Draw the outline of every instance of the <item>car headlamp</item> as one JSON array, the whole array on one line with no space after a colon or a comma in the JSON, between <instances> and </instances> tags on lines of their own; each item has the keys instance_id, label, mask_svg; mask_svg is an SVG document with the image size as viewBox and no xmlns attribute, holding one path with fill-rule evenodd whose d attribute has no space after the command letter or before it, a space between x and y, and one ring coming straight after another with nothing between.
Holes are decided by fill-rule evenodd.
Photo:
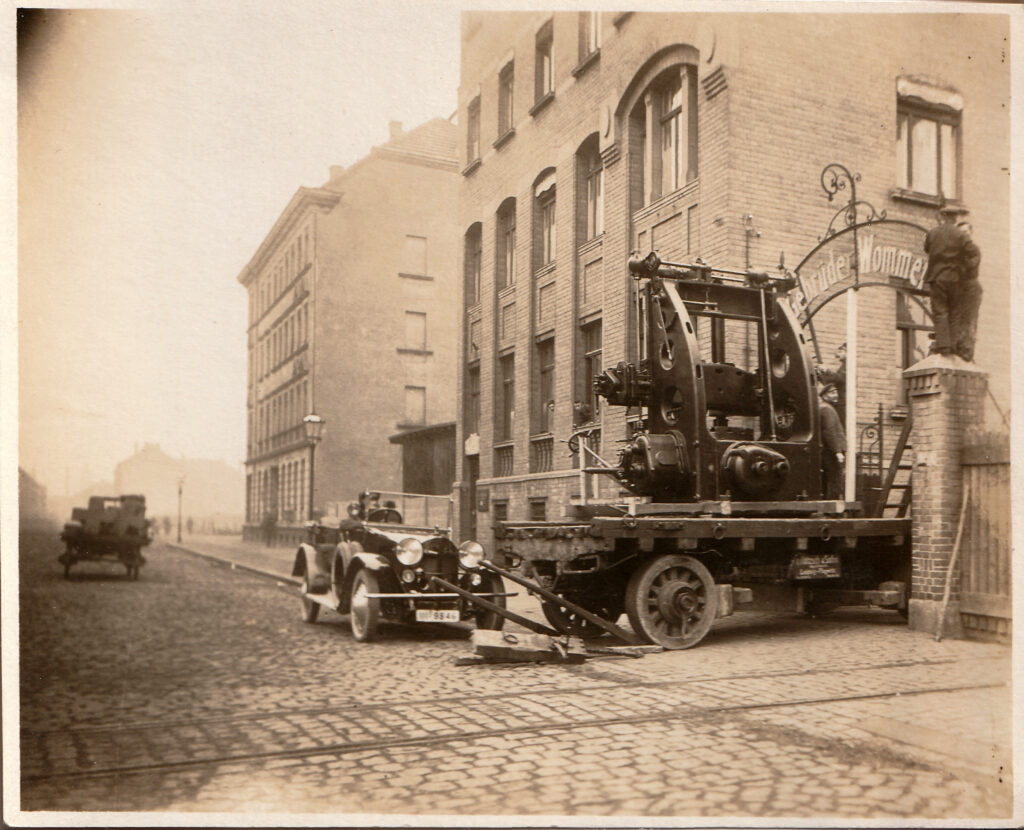
<instances>
[{"instance_id":1,"label":"car headlamp","mask_svg":"<svg viewBox=\"0 0 1024 830\"><path fill-rule=\"evenodd\" d=\"M421 543L417 540L413 538L407 538L398 543L396 555L398 559L403 565L410 566L416 565L422 559L423 553L423 548Z\"/></svg>"},{"instance_id":2,"label":"car headlamp","mask_svg":"<svg viewBox=\"0 0 1024 830\"><path fill-rule=\"evenodd\" d=\"M360 510L360 505L356 502L350 502L347 507L347 512L350 518L357 519L359 518Z\"/></svg>"},{"instance_id":3,"label":"car headlamp","mask_svg":"<svg viewBox=\"0 0 1024 830\"><path fill-rule=\"evenodd\" d=\"M469 569L474 569L478 567L480 563L484 558L485 554L484 548L480 543L473 540L468 540L459 545L459 560L463 567Z\"/></svg>"}]
</instances>

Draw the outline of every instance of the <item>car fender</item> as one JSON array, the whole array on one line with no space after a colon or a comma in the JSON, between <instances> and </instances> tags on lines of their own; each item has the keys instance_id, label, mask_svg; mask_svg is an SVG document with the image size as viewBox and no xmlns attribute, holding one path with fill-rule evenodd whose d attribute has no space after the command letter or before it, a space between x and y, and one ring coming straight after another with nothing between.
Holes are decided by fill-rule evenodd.
<instances>
[{"instance_id":1,"label":"car fender","mask_svg":"<svg viewBox=\"0 0 1024 830\"><path fill-rule=\"evenodd\" d=\"M323 560L314 546L306 543L302 543L296 553L291 576L300 577L308 573L308 583L311 593L324 593L330 586L330 574L325 570Z\"/></svg>"}]
</instances>

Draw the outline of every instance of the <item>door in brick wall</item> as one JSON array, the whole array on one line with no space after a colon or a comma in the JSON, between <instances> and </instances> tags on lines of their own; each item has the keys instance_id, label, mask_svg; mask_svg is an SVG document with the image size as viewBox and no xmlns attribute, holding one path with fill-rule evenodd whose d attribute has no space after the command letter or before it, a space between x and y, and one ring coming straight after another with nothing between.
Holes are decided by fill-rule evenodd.
<instances>
[{"instance_id":1,"label":"door in brick wall","mask_svg":"<svg viewBox=\"0 0 1024 830\"><path fill-rule=\"evenodd\" d=\"M1011 625L1011 535L1010 460L1009 437L1005 434L985 433L966 437L962 453L964 486L970 488L961 539L960 596L960 610L965 633L984 639L1009 639Z\"/></svg>"}]
</instances>

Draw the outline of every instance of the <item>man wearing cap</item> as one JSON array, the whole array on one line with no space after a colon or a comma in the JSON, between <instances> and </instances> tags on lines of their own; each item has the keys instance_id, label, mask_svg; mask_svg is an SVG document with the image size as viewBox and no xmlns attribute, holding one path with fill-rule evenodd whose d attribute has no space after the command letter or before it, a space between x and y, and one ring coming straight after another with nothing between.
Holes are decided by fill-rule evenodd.
<instances>
[{"instance_id":1,"label":"man wearing cap","mask_svg":"<svg viewBox=\"0 0 1024 830\"><path fill-rule=\"evenodd\" d=\"M935 333L932 351L941 354L956 354L969 361L973 359L974 335L981 290L977 280L980 252L967 231L954 222L960 210L944 203L940 210L940 223L926 234L924 249L929 256L923 283L929 289Z\"/></svg>"},{"instance_id":2,"label":"man wearing cap","mask_svg":"<svg viewBox=\"0 0 1024 830\"><path fill-rule=\"evenodd\" d=\"M828 384L820 392L820 412L822 443L822 465L824 476L824 498L829 499L838 499L843 497L844 468L846 444L846 435L835 407L837 400L837 390L834 384Z\"/></svg>"}]
</instances>

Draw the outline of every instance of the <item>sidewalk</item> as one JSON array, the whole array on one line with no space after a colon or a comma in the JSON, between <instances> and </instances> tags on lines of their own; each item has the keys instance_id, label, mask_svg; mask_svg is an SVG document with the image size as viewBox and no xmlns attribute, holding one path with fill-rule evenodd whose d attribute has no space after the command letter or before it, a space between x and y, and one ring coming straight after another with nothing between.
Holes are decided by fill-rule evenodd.
<instances>
[{"instance_id":1,"label":"sidewalk","mask_svg":"<svg viewBox=\"0 0 1024 830\"><path fill-rule=\"evenodd\" d=\"M220 561L297 586L301 581L291 575L296 550L292 547L269 547L255 541L244 541L240 536L230 535L215 535L187 534L182 537L181 543L174 542L174 537L158 537L156 543L163 543L209 559Z\"/></svg>"}]
</instances>

